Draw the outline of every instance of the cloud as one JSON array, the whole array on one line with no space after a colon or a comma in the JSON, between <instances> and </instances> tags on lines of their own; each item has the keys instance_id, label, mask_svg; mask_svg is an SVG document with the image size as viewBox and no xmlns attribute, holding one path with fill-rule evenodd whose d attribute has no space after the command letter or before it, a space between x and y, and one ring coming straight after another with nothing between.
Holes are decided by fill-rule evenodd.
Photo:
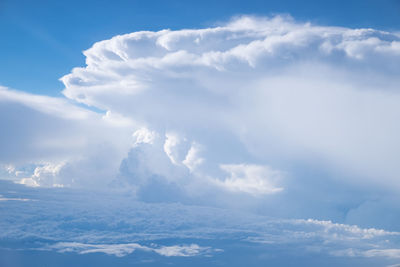
<instances>
[{"instance_id":1,"label":"cloud","mask_svg":"<svg viewBox=\"0 0 400 267\"><path fill-rule=\"evenodd\" d=\"M197 167L201 165L204 161L204 158L201 157L201 152L202 148L201 145L197 144L198 143L193 142L190 147L190 148L187 153L185 158L182 162L191 172L195 171Z\"/></svg>"},{"instance_id":2,"label":"cloud","mask_svg":"<svg viewBox=\"0 0 400 267\"><path fill-rule=\"evenodd\" d=\"M341 256L346 250L346 256L353 256L348 254L351 248L357 248L357 250L368 255L367 251L378 247L383 250L392 249L387 248L389 240L392 240L394 244L400 235L400 232L393 232L372 228L361 228L355 225L342 224L312 219L306 219L287 220L277 219L268 222L268 226L272 229L284 229L285 234L271 234L276 230L262 232L258 235L250 236L247 240L254 242L265 244L284 244L301 243L306 247L314 249L318 248L319 252L332 253L336 256Z\"/></svg>"},{"instance_id":3,"label":"cloud","mask_svg":"<svg viewBox=\"0 0 400 267\"><path fill-rule=\"evenodd\" d=\"M385 215L399 209L389 199L396 199L400 186L398 177L400 150L398 118L400 114L399 33L375 30L325 26L300 22L287 16L263 17L241 16L219 25L202 29L170 30L134 32L98 42L85 51L86 66L75 68L61 79L65 86L63 98L53 98L23 93L4 88L0 92L0 123L7 126L1 136L0 162L15 167L14 171L2 170L5 177L40 186L70 186L111 188L133 193L137 199L152 202L175 202L246 209L284 218L312 218L361 224L365 227L380 225L392 230L398 228L396 215L384 217L384 223L378 224L376 215L384 207ZM88 106L101 112L89 111ZM365 211L373 205L373 211Z\"/></svg>"},{"instance_id":4,"label":"cloud","mask_svg":"<svg viewBox=\"0 0 400 267\"><path fill-rule=\"evenodd\" d=\"M183 157L182 152L185 153L189 149L182 144L186 141L175 134L171 133L167 133L166 136L165 142L163 147L166 154L172 163L176 165L180 165L183 160L182 155Z\"/></svg>"},{"instance_id":5,"label":"cloud","mask_svg":"<svg viewBox=\"0 0 400 267\"><path fill-rule=\"evenodd\" d=\"M28 178L23 178L19 183L24 184L32 186L63 186L63 184L60 184L54 183L56 178L58 177L61 170L64 166L64 165L65 164L62 163L58 164L47 164L43 166L39 166L35 168L32 177Z\"/></svg>"},{"instance_id":6,"label":"cloud","mask_svg":"<svg viewBox=\"0 0 400 267\"><path fill-rule=\"evenodd\" d=\"M400 234L399 232L393 232L385 231L381 229L369 228L370 229L361 228L355 225L348 225L344 224L334 223L330 221L323 221L311 219L305 220L295 220L291 222L299 225L312 225L316 231L321 231L321 233L325 233L339 239L346 239L350 240L356 238L361 239L370 239L383 236L399 236Z\"/></svg>"},{"instance_id":7,"label":"cloud","mask_svg":"<svg viewBox=\"0 0 400 267\"><path fill-rule=\"evenodd\" d=\"M229 165L220 165L221 169L226 172L231 176L222 181L218 180L214 181L219 185L229 190L234 191L244 192L256 195L261 194L275 193L283 190L283 188L275 187L274 182L282 177L281 173L273 170L267 166L251 165L246 165L242 164L236 165L231 164Z\"/></svg>"},{"instance_id":8,"label":"cloud","mask_svg":"<svg viewBox=\"0 0 400 267\"><path fill-rule=\"evenodd\" d=\"M3 195L0 195L0 201L32 201L31 199L25 198L6 198L1 196Z\"/></svg>"},{"instance_id":9,"label":"cloud","mask_svg":"<svg viewBox=\"0 0 400 267\"><path fill-rule=\"evenodd\" d=\"M366 258L379 257L392 258L396 259L400 258L400 249L372 249L364 251L355 250L350 248L345 250L337 251L333 252L332 255L337 256L359 257L368 257ZM396 266L398 265L393 265Z\"/></svg>"},{"instance_id":10,"label":"cloud","mask_svg":"<svg viewBox=\"0 0 400 267\"><path fill-rule=\"evenodd\" d=\"M129 131L133 126L125 121L121 124L122 118L108 113L104 116L74 104L64 98L59 98L35 95L16 91L1 86L0 91L0 121L3 129L0 134L0 162L4 167L4 178L16 180L29 185L38 186L74 186L83 187L90 186L94 187L103 186L111 181L117 172L120 162L127 152L132 141Z\"/></svg>"},{"instance_id":11,"label":"cloud","mask_svg":"<svg viewBox=\"0 0 400 267\"><path fill-rule=\"evenodd\" d=\"M69 252L73 252L81 254L96 253L103 253L120 257L126 256L126 255L131 253L135 250L139 249L143 250L147 250L147 248L135 243L123 244L87 244L72 242L61 242L53 245L49 246L49 249L53 249L61 253Z\"/></svg>"},{"instance_id":12,"label":"cloud","mask_svg":"<svg viewBox=\"0 0 400 267\"><path fill-rule=\"evenodd\" d=\"M94 113L86 109L78 107L69 103L67 99L44 96L31 94L13 90L2 86L0 86L0 98L2 105L7 104L7 102L11 102L17 104L21 104L26 106L34 110L40 111L45 114L51 115L65 119L70 119L83 120L88 118L92 118L96 115Z\"/></svg>"},{"instance_id":13,"label":"cloud","mask_svg":"<svg viewBox=\"0 0 400 267\"><path fill-rule=\"evenodd\" d=\"M164 246L160 248L156 249L154 249L154 251L161 255L169 257L174 256L179 256L184 257L195 256L200 254L205 251L207 251L211 248L207 247L200 247L199 245L195 244L190 244L192 245L184 246Z\"/></svg>"},{"instance_id":14,"label":"cloud","mask_svg":"<svg viewBox=\"0 0 400 267\"><path fill-rule=\"evenodd\" d=\"M164 246L156 247L149 247L140 245L136 243L118 244L88 244L73 242L61 242L53 245L48 246L48 249L55 250L61 253L69 252L73 252L81 254L96 253L103 253L119 257L123 257L134 252L135 250L139 250L147 252L154 252L162 256L171 257L190 257L199 255L211 249L208 247L201 247L197 244L185 245Z\"/></svg>"},{"instance_id":15,"label":"cloud","mask_svg":"<svg viewBox=\"0 0 400 267\"><path fill-rule=\"evenodd\" d=\"M386 259L398 259L398 251L400 247L400 233L373 228L363 228L357 226L313 219L280 219L227 209L216 208L176 203L146 203L135 200L132 195L103 192L93 192L68 188L51 189L38 187L30 188L1 181L0 193L6 198L28 198L37 200L28 203L21 201L0 201L1 210L0 227L5 230L0 233L0 242L3 248L9 248L10 244L18 244L19 249L49 250L61 253L76 253L80 254L103 253L122 258L136 252L137 257L142 253L154 253L168 257L179 257L210 256L219 261L228 257L243 257L256 251L257 253L269 251L279 258L300 255L328 260L333 256L349 263L352 258L369 258L384 266L390 263Z\"/></svg>"},{"instance_id":16,"label":"cloud","mask_svg":"<svg viewBox=\"0 0 400 267\"><path fill-rule=\"evenodd\" d=\"M162 135L167 135L163 148L174 165L181 165L191 143L196 143L204 148L202 158L210 169L217 170L220 164L255 164L268 165L277 170L288 162L305 164L315 158L330 168L340 170L364 182L398 188L397 175L399 170L396 160L400 151L398 136L400 129L395 122L400 112L398 105L398 65L400 35L371 29L356 29L322 26L298 22L289 17L281 16L262 18L243 16L216 27L202 29L149 32L138 32L117 36L97 43L84 52L87 66L75 69L61 79L65 85L64 95L73 100L117 113L135 120ZM232 149L241 151L237 154L231 153Z\"/></svg>"},{"instance_id":17,"label":"cloud","mask_svg":"<svg viewBox=\"0 0 400 267\"><path fill-rule=\"evenodd\" d=\"M157 133L153 131L150 131L146 128L142 127L134 132L133 135L133 136L136 140L134 142L134 146L137 146L143 143L148 144L153 144L156 137L157 137Z\"/></svg>"}]
</instances>

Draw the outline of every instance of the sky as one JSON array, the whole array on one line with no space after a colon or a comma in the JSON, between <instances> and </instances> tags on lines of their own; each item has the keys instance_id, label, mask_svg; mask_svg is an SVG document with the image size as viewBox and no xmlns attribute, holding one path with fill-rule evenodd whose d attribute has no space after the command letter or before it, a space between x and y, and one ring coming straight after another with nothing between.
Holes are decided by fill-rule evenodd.
<instances>
[{"instance_id":1,"label":"sky","mask_svg":"<svg viewBox=\"0 0 400 267\"><path fill-rule=\"evenodd\" d=\"M179 1L59 2L49 1L2 1L0 5L1 48L0 87L0 224L3 231L0 236L0 264L11 267L28 266L43 266L43 262L50 262L55 266L125 266L132 263L142 266L205 266L266 266L367 266L400 266L399 156L400 75L400 1L337 1L333 3L315 1L234 1L203 2Z\"/></svg>"}]
</instances>

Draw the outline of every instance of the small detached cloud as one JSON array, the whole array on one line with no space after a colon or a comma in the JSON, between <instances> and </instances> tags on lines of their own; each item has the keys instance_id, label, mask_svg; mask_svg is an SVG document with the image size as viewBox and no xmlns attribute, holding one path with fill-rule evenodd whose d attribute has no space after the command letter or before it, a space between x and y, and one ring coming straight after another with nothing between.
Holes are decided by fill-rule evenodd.
<instances>
[{"instance_id":1,"label":"small detached cloud","mask_svg":"<svg viewBox=\"0 0 400 267\"><path fill-rule=\"evenodd\" d=\"M199 245L195 244L190 244L192 245L182 246L177 246L179 245L171 246L163 246L153 250L157 253L163 256L172 257L170 256L175 256L186 257L195 256L211 251L211 247L200 247ZM217 251L221 251L219 250L217 249Z\"/></svg>"},{"instance_id":2,"label":"small detached cloud","mask_svg":"<svg viewBox=\"0 0 400 267\"><path fill-rule=\"evenodd\" d=\"M49 246L45 249L54 250L61 253L73 252L78 254L99 253L104 253L109 255L113 255L119 257L123 257L134 252L136 250L147 252L154 252L162 256L171 257L191 257L200 255L212 251L210 247L201 247L197 244L185 245L163 246L158 247L154 245L150 247L140 245L136 243L118 244L86 244L74 242L61 242Z\"/></svg>"},{"instance_id":3,"label":"small detached cloud","mask_svg":"<svg viewBox=\"0 0 400 267\"><path fill-rule=\"evenodd\" d=\"M61 242L55 244L48 247L48 249L55 250L60 253L73 252L81 254L96 253L104 253L109 255L113 255L118 257L122 257L127 255L138 249L144 250L148 250L147 248L135 243L123 244L109 244L111 245L103 244L87 244L72 242Z\"/></svg>"}]
</instances>

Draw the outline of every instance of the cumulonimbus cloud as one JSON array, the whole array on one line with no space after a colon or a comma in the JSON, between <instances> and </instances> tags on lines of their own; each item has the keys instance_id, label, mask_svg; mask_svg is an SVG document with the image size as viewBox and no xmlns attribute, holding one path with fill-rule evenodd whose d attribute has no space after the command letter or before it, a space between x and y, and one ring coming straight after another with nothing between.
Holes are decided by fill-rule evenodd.
<instances>
[{"instance_id":1,"label":"cumulonimbus cloud","mask_svg":"<svg viewBox=\"0 0 400 267\"><path fill-rule=\"evenodd\" d=\"M50 176L53 185L66 183L58 176L68 177L71 173L78 179L113 181L113 185L131 185L137 194L150 198L162 198L165 192L181 200L189 197L232 202L232 195L244 196L266 196L271 209L280 205L283 212L292 213L303 211L297 204L306 201L304 206L320 205L325 207L331 205L345 205L349 210L366 199L362 194L351 193L362 188L372 191L379 187L387 191L398 192L400 185L398 178L400 150L399 134L400 98L400 36L397 32L324 26L300 22L284 15L269 18L242 16L223 24L203 29L171 30L136 32L98 42L84 52L87 66L74 68L71 73L60 79L66 85L63 93L67 99L56 99L69 107L59 117L62 121L67 116L87 116L91 118L72 121L99 121L94 125L75 129L78 137L91 136L79 148L95 147L95 152L86 154L79 163L69 164L71 157L60 157L60 161L41 164L36 173L43 176L42 183ZM25 97L20 103L47 116L52 105L46 110ZM103 110L105 114L93 114L85 109L69 106L72 101ZM113 167L104 175L104 168L85 168L85 166L107 166L110 161ZM44 171L56 169L49 166L62 166L56 174ZM345 197L338 199L342 188L347 188ZM34 173L29 178L37 182L41 180ZM66 149L73 155L82 155L74 150ZM3 90L8 98L13 94ZM342 218L335 209L331 212Z\"/></svg>"},{"instance_id":2,"label":"cumulonimbus cloud","mask_svg":"<svg viewBox=\"0 0 400 267\"><path fill-rule=\"evenodd\" d=\"M178 141L170 132L183 136L188 144L194 142L203 146L203 154L200 161L211 169L218 169L219 164L250 164L257 162L268 166L273 162L278 169L288 162L307 161L311 158L317 158L332 168L336 168L368 182L400 186L396 178L399 170L396 158L400 157L399 127L396 121L400 114L398 89L399 79L400 34L370 29L355 29L321 26L298 22L289 17L260 18L244 16L235 19L225 24L205 29L148 31L117 36L97 43L84 52L87 66L75 69L61 79L65 85L64 96L82 103L121 114L167 137L164 148L170 149ZM173 164L177 164L171 149L167 153Z\"/></svg>"}]
</instances>

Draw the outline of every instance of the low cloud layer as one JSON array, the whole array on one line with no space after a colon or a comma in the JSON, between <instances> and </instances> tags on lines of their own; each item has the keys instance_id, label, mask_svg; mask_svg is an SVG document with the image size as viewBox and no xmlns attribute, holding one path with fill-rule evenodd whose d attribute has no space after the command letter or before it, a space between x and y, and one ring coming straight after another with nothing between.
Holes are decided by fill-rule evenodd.
<instances>
[{"instance_id":1,"label":"low cloud layer","mask_svg":"<svg viewBox=\"0 0 400 267\"><path fill-rule=\"evenodd\" d=\"M344 266L365 266L363 259L375 266L383 266L398 263L400 255L400 232L390 231L374 228L368 228L313 219L279 219L226 209L169 203L147 203L136 201L134 197L129 195L85 191L66 188L32 188L1 181L0 193L10 201L0 201L0 226L3 230L0 234L0 246L12 250L16 243L19 250L33 250L38 253L41 251L73 254L85 254L100 253L120 258L124 257L133 259L150 258L161 264L177 258L202 258L205 265L213 265L216 261L228 264L232 258L235 266L241 266L242 259L255 258L255 266L265 266L266 259L263 255L276 266L280 266L279 262L285 264L285 259L307 259L301 266L315 266L317 257L329 266L336 266L334 261L341 259ZM27 199L24 201L14 201L10 199Z\"/></svg>"}]
</instances>

